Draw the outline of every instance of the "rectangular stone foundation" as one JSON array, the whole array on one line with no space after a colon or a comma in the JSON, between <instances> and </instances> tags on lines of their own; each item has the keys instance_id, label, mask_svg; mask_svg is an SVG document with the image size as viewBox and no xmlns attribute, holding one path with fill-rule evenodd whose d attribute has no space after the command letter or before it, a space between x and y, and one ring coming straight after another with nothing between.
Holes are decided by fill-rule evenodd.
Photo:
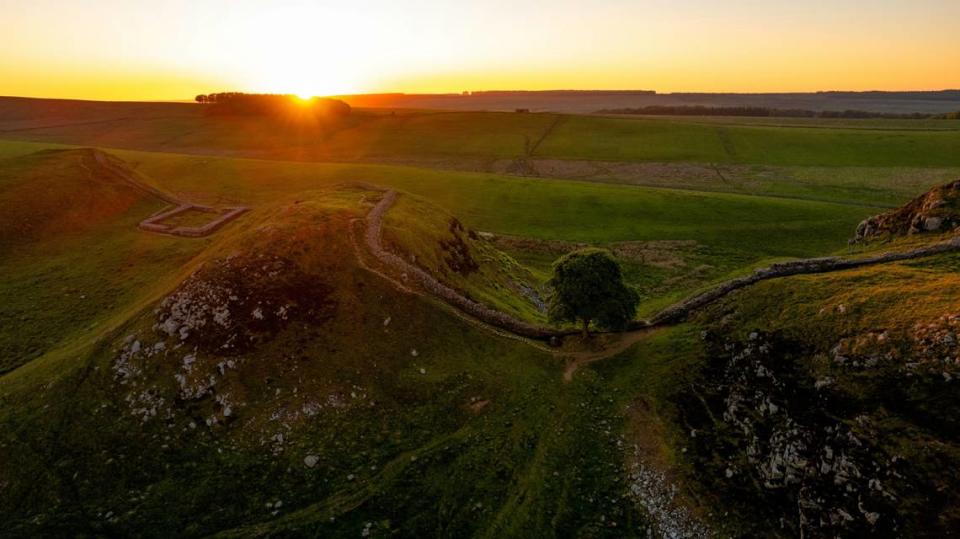
<instances>
[{"instance_id":1,"label":"rectangular stone foundation","mask_svg":"<svg viewBox=\"0 0 960 539\"><path fill-rule=\"evenodd\" d=\"M139 223L139 228L146 231L185 237L203 237L209 235L248 210L246 207L235 207L220 209L215 209L210 207L191 204L182 204L162 211ZM199 227L173 226L163 222L189 211L196 211L218 215L215 219Z\"/></svg>"}]
</instances>

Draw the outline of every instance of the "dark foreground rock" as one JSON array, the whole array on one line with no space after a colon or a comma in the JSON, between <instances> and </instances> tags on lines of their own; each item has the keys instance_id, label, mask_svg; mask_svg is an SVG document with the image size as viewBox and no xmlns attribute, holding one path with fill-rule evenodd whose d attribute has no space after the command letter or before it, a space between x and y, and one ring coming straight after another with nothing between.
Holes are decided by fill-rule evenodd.
<instances>
[{"instance_id":1,"label":"dark foreground rock","mask_svg":"<svg viewBox=\"0 0 960 539\"><path fill-rule=\"evenodd\" d=\"M955 320L948 317L933 327L921 326L911 339L895 342L886 335L866 334L845 338L830 350L819 350L777 334L752 333L740 341L705 333L709 358L695 384L675 394L682 424L691 431L691 457L700 481L736 514L754 516L737 527L745 527L749 534L814 537L885 536L948 536L960 532L960 517L954 510L960 485L959 427L952 414L960 404L953 380L960 372L960 349L951 337Z\"/></svg>"}]
</instances>

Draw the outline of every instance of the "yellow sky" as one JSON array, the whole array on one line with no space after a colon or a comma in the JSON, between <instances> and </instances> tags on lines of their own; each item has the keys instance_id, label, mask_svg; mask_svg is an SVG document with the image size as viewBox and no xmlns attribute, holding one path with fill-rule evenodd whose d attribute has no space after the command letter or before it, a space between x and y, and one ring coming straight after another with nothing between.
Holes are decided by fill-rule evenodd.
<instances>
[{"instance_id":1,"label":"yellow sky","mask_svg":"<svg viewBox=\"0 0 960 539\"><path fill-rule=\"evenodd\" d=\"M188 99L198 93L233 90L323 94L396 91L412 93L500 89L654 89L658 91L722 91L745 92L884 89L891 90L960 88L960 39L954 25L960 18L960 0L764 0L687 0L525 1L363 0L328 2L237 0L182 0L146 2L127 0L0 0L5 41L0 58L0 95L110 99Z\"/></svg>"}]
</instances>

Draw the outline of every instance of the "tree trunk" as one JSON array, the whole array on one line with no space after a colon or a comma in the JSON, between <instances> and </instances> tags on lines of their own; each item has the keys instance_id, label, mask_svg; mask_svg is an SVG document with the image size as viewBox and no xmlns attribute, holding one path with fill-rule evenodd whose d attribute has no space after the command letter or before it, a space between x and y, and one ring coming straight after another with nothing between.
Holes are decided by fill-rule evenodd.
<instances>
[{"instance_id":1,"label":"tree trunk","mask_svg":"<svg viewBox=\"0 0 960 539\"><path fill-rule=\"evenodd\" d=\"M590 320L589 318L585 318L583 319L582 330L582 335L584 339L588 338L589 336L589 328Z\"/></svg>"}]
</instances>

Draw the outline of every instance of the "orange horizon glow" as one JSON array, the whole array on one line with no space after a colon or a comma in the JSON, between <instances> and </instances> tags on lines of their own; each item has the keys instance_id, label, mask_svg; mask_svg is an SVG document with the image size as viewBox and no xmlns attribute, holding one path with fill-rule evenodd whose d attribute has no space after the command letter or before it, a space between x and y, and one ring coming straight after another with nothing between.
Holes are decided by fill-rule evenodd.
<instances>
[{"instance_id":1,"label":"orange horizon glow","mask_svg":"<svg viewBox=\"0 0 960 539\"><path fill-rule=\"evenodd\" d=\"M730 0L721 3L704 0L622 0L513 3L500 0L479 0L474 2L359 0L349 3L243 0L173 0L145 5L117 0L11 0L0 9L8 35L0 64L0 95L111 100L189 100L196 94L223 91L290 93L302 96L371 93L459 93L463 91L568 89L754 93L835 90L935 90L960 88L960 46L953 25L960 17L960 3L953 0L893 0L867 6L858 0L811 0L807 2Z\"/></svg>"}]
</instances>

